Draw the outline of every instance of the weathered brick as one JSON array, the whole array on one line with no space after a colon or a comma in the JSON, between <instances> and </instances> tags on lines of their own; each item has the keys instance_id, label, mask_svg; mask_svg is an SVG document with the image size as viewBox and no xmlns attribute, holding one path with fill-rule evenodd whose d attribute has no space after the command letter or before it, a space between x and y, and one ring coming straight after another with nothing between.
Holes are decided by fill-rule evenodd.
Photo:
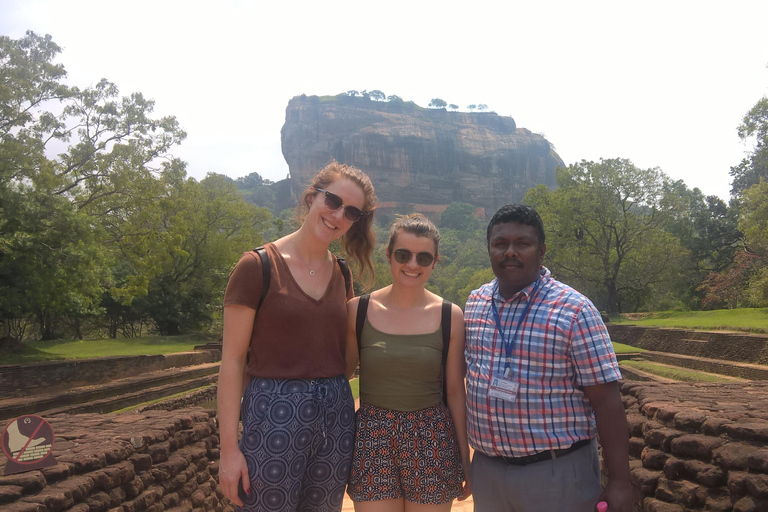
<instances>
[{"instance_id":1,"label":"weathered brick","mask_svg":"<svg viewBox=\"0 0 768 512\"><path fill-rule=\"evenodd\" d=\"M768 475L758 474L748 474L745 479L747 491L750 495L760 499L768 499Z\"/></svg>"},{"instance_id":2,"label":"weathered brick","mask_svg":"<svg viewBox=\"0 0 768 512\"><path fill-rule=\"evenodd\" d=\"M719 436L722 432L723 426L732 422L733 421L726 418L718 417L708 417L703 423L701 427L701 432L706 435L715 436Z\"/></svg>"},{"instance_id":3,"label":"weathered brick","mask_svg":"<svg viewBox=\"0 0 768 512\"><path fill-rule=\"evenodd\" d=\"M726 424L722 426L722 431L730 437L739 440L762 442L768 441L768 421L754 421L750 422L744 421L737 422Z\"/></svg>"},{"instance_id":4,"label":"weathered brick","mask_svg":"<svg viewBox=\"0 0 768 512\"><path fill-rule=\"evenodd\" d=\"M748 469L749 465L748 460L749 456L755 449L754 447L745 443L735 442L730 442L713 450L712 455L712 460L718 465L731 470L743 470Z\"/></svg>"},{"instance_id":5,"label":"weathered brick","mask_svg":"<svg viewBox=\"0 0 768 512\"><path fill-rule=\"evenodd\" d=\"M180 503L180 498L178 494L174 492L172 493L168 493L164 494L162 498L162 502L165 508L170 509L176 506Z\"/></svg>"},{"instance_id":6,"label":"weathered brick","mask_svg":"<svg viewBox=\"0 0 768 512\"><path fill-rule=\"evenodd\" d=\"M147 454L133 454L128 460L132 463L136 472L144 471L149 470L152 466L152 457Z\"/></svg>"},{"instance_id":7,"label":"weathered brick","mask_svg":"<svg viewBox=\"0 0 768 512\"><path fill-rule=\"evenodd\" d=\"M128 498L132 500L134 499L143 493L145 489L145 486L142 480L138 476L123 486L123 490L124 489Z\"/></svg>"},{"instance_id":8,"label":"weathered brick","mask_svg":"<svg viewBox=\"0 0 768 512\"><path fill-rule=\"evenodd\" d=\"M683 507L672 503L668 503L657 499L651 498L644 498L642 508L643 512L684 512Z\"/></svg>"},{"instance_id":9,"label":"weathered brick","mask_svg":"<svg viewBox=\"0 0 768 512\"><path fill-rule=\"evenodd\" d=\"M631 477L635 486L638 488L643 495L652 495L656 488L659 479L662 474L662 471L653 471L643 468L639 468L631 470Z\"/></svg>"},{"instance_id":10,"label":"weathered brick","mask_svg":"<svg viewBox=\"0 0 768 512\"><path fill-rule=\"evenodd\" d=\"M723 443L720 439L702 435L693 434L689 434L674 438L670 442L670 451L677 456L694 458L705 461L711 460L713 450L723 445Z\"/></svg>"},{"instance_id":11,"label":"weathered brick","mask_svg":"<svg viewBox=\"0 0 768 512\"><path fill-rule=\"evenodd\" d=\"M646 445L659 449L666 452L670 452L671 441L677 437L685 435L685 433L675 429L667 428L662 428L658 429L652 430L646 432L644 438Z\"/></svg>"},{"instance_id":12,"label":"weathered brick","mask_svg":"<svg viewBox=\"0 0 768 512\"><path fill-rule=\"evenodd\" d=\"M707 416L703 411L697 410L686 410L684 409L675 414L674 419L674 427L681 430L699 432L703 423L707 420Z\"/></svg>"},{"instance_id":13,"label":"weathered brick","mask_svg":"<svg viewBox=\"0 0 768 512\"><path fill-rule=\"evenodd\" d=\"M645 448L645 439L637 437L633 437L629 439L629 453L631 457L640 458L642 454L643 449Z\"/></svg>"},{"instance_id":14,"label":"weathered brick","mask_svg":"<svg viewBox=\"0 0 768 512\"><path fill-rule=\"evenodd\" d=\"M108 510L112 505L112 499L110 495L102 491L100 491L90 495L86 501L90 512L102 512Z\"/></svg>"},{"instance_id":15,"label":"weathered brick","mask_svg":"<svg viewBox=\"0 0 768 512\"><path fill-rule=\"evenodd\" d=\"M700 507L705 503L707 496L706 492L701 486L685 480L674 481L661 476L658 482L655 495L656 498L668 502L674 502L682 504L690 508Z\"/></svg>"},{"instance_id":16,"label":"weathered brick","mask_svg":"<svg viewBox=\"0 0 768 512\"><path fill-rule=\"evenodd\" d=\"M747 463L750 469L757 470L768 474L768 449L760 449L758 450L754 450L748 455L747 459Z\"/></svg>"},{"instance_id":17,"label":"weathered brick","mask_svg":"<svg viewBox=\"0 0 768 512\"><path fill-rule=\"evenodd\" d=\"M675 457L669 457L666 461L663 468L663 472L667 479L673 480L677 480L682 479L685 475L685 461Z\"/></svg>"},{"instance_id":18,"label":"weathered brick","mask_svg":"<svg viewBox=\"0 0 768 512\"><path fill-rule=\"evenodd\" d=\"M31 472L21 473L5 476L0 476L0 485L4 486L8 485L21 487L24 494L32 494L40 491L48 484L42 472L38 471L29 471Z\"/></svg>"},{"instance_id":19,"label":"weathered brick","mask_svg":"<svg viewBox=\"0 0 768 512\"><path fill-rule=\"evenodd\" d=\"M73 464L59 462L57 465L44 468L40 470L49 484L57 482L67 478L75 474L75 468Z\"/></svg>"},{"instance_id":20,"label":"weathered brick","mask_svg":"<svg viewBox=\"0 0 768 512\"><path fill-rule=\"evenodd\" d=\"M2 509L5 512L47 512L46 508L43 504L37 503L33 503L20 501L16 501L16 502L4 505Z\"/></svg>"},{"instance_id":21,"label":"weathered brick","mask_svg":"<svg viewBox=\"0 0 768 512\"><path fill-rule=\"evenodd\" d=\"M170 444L167 442L163 442L161 443L153 444L147 448L147 452L151 457L153 464L154 464L168 460L170 452Z\"/></svg>"},{"instance_id":22,"label":"weathered brick","mask_svg":"<svg viewBox=\"0 0 768 512\"><path fill-rule=\"evenodd\" d=\"M757 499L751 496L747 496L739 500L734 504L733 508L733 512L763 512L768 511L768 501Z\"/></svg>"},{"instance_id":23,"label":"weathered brick","mask_svg":"<svg viewBox=\"0 0 768 512\"><path fill-rule=\"evenodd\" d=\"M69 508L75 504L71 491L59 488L55 489L47 488L34 495L29 496L25 496L19 501L24 501L32 503L38 503L44 505L49 512L60 512Z\"/></svg>"},{"instance_id":24,"label":"weathered brick","mask_svg":"<svg viewBox=\"0 0 768 512\"><path fill-rule=\"evenodd\" d=\"M23 492L23 488L19 486L9 485L0 485L0 505L10 503L16 501L22 497Z\"/></svg>"},{"instance_id":25,"label":"weathered brick","mask_svg":"<svg viewBox=\"0 0 768 512\"><path fill-rule=\"evenodd\" d=\"M107 491L122 484L122 472L120 468L112 467L108 467L88 474L94 481L94 487L99 490Z\"/></svg>"},{"instance_id":26,"label":"weathered brick","mask_svg":"<svg viewBox=\"0 0 768 512\"><path fill-rule=\"evenodd\" d=\"M650 469L659 470L663 469L665 461L671 456L659 450L648 447L644 447L640 457L642 461L643 467Z\"/></svg>"}]
</instances>

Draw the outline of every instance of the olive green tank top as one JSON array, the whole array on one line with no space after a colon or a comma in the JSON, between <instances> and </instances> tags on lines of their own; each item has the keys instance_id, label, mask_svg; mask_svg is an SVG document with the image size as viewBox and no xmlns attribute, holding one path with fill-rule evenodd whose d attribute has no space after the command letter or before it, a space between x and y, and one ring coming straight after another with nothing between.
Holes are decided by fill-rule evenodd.
<instances>
[{"instance_id":1,"label":"olive green tank top","mask_svg":"<svg viewBox=\"0 0 768 512\"><path fill-rule=\"evenodd\" d=\"M373 327L366 317L361 336L360 372L360 400L380 408L402 411L413 411L430 407L440 402L442 398L442 327L431 333L410 335L390 334L382 332Z\"/></svg>"}]
</instances>

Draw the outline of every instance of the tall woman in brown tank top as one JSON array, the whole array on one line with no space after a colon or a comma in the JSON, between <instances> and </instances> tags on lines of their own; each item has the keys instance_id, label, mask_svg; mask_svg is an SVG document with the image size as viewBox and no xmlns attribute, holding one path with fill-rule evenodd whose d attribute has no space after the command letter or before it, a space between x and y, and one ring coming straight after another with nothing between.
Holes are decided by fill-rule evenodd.
<instances>
[{"instance_id":1,"label":"tall woman in brown tank top","mask_svg":"<svg viewBox=\"0 0 768 512\"><path fill-rule=\"evenodd\" d=\"M355 448L348 492L354 501L356 512L441 512L450 510L453 499L465 500L471 493L468 476L469 452L467 440L464 377L464 315L458 306L450 305L451 335L446 367L442 368L442 341L441 312L444 299L426 290L425 286L438 259L439 234L435 225L419 213L398 219L391 228L387 256L394 283L371 293L361 339L361 354L357 353L356 317L360 302L358 297L348 302L348 375L354 370L360 357L360 408L357 412ZM442 377L444 373L447 386L447 409L442 400Z\"/></svg>"},{"instance_id":2,"label":"tall woman in brown tank top","mask_svg":"<svg viewBox=\"0 0 768 512\"><path fill-rule=\"evenodd\" d=\"M340 511L351 461L354 425L354 403L345 374L346 302L354 293L346 287L341 268L328 246L338 239L348 255L363 270L372 270L371 256L375 242L373 227L374 191L369 178L358 169L333 162L317 174L301 198L302 223L298 230L264 247L269 258L270 283L260 304L263 276L262 261L254 251L245 253L232 272L224 299L223 351L218 386L218 406L220 430L220 482L224 495L244 511ZM238 419L244 424L242 436L238 444Z\"/></svg>"}]
</instances>

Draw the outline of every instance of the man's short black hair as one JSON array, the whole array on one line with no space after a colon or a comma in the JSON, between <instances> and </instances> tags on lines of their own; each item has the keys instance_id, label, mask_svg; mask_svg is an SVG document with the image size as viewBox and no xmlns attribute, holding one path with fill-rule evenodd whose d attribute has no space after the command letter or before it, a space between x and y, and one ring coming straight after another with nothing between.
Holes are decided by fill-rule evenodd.
<instances>
[{"instance_id":1,"label":"man's short black hair","mask_svg":"<svg viewBox=\"0 0 768 512\"><path fill-rule=\"evenodd\" d=\"M487 228L487 244L490 244L491 231L497 224L513 222L533 227L536 231L541 244L545 243L545 236L543 223L539 215L534 209L529 206L520 204L509 204L500 208L492 217Z\"/></svg>"}]
</instances>

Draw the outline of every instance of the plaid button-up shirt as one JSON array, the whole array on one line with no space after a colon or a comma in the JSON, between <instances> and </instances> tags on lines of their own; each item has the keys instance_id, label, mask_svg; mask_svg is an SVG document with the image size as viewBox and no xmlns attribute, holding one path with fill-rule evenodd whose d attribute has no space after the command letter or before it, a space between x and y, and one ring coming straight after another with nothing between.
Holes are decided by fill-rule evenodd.
<instances>
[{"instance_id":1,"label":"plaid button-up shirt","mask_svg":"<svg viewBox=\"0 0 768 512\"><path fill-rule=\"evenodd\" d=\"M610 338L598 311L587 298L572 288L551 278L549 270L542 266L541 279L525 318L521 318L536 283L528 286L506 301L500 296L496 279L470 294L465 310L467 377L467 407L469 443L474 449L490 456L520 457L551 449L566 448L577 441L594 437L597 432L592 408L581 388L619 380L621 376ZM511 378L520 384L516 400L511 401L489 396L491 377L502 377L507 363L511 371ZM504 343L493 314L492 299L495 303L506 342L512 346L508 364Z\"/></svg>"}]
</instances>

